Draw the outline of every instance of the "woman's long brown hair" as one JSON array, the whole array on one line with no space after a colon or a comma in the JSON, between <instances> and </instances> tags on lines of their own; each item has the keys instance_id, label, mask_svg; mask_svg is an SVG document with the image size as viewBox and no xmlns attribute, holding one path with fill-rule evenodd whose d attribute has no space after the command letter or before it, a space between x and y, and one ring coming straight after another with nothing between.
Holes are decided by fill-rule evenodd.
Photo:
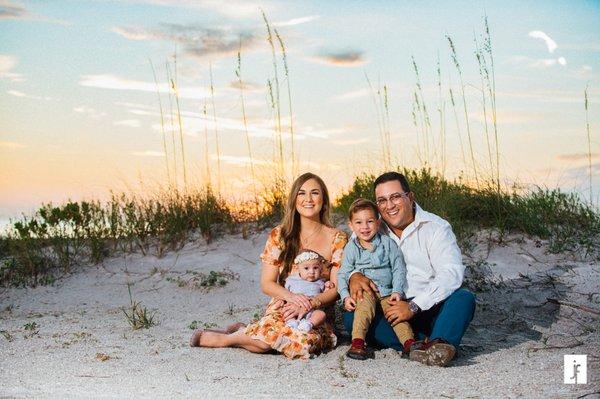
<instances>
[{"instance_id":1,"label":"woman's long brown hair","mask_svg":"<svg viewBox=\"0 0 600 399\"><path fill-rule=\"evenodd\" d=\"M284 265L279 277L279 283L283 285L291 269L291 266L295 257L298 253L301 247L300 240L300 216L296 208L296 200L299 192L303 184L310 179L314 179L319 184L322 194L322 200L323 204L319 214L320 222L326 226L331 227L330 216L330 200L327 188L323 180L318 176L312 173L304 173L295 180L290 190L287 200L285 212L281 225L281 238L283 245L282 251L278 260Z\"/></svg>"}]
</instances>

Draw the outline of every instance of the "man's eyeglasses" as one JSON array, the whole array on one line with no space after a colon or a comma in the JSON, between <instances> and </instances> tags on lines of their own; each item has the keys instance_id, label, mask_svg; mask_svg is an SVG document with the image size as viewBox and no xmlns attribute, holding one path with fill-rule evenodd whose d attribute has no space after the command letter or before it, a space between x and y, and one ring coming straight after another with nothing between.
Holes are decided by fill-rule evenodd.
<instances>
[{"instance_id":1,"label":"man's eyeglasses","mask_svg":"<svg viewBox=\"0 0 600 399\"><path fill-rule=\"evenodd\" d=\"M376 201L377 206L382 209L387 208L388 201L390 201L395 205L399 205L402 201L403 198L408 198L410 193L406 192L404 193L397 193L391 194L388 198L384 197L379 197Z\"/></svg>"}]
</instances>

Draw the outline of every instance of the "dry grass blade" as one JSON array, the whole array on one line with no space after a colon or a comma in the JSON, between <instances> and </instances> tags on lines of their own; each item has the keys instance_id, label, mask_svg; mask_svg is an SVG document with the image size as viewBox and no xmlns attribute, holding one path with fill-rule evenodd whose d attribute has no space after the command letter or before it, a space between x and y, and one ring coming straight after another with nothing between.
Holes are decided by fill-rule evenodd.
<instances>
[{"instance_id":1,"label":"dry grass blade","mask_svg":"<svg viewBox=\"0 0 600 399\"><path fill-rule=\"evenodd\" d=\"M166 133L165 128L164 115L160 93L159 88L158 81L155 69L151 60L149 58L149 61L152 71L155 84L158 101L160 114L161 131L163 140L163 150L165 155L165 159L167 176L167 180L169 187L171 184L171 175L169 165L169 159L167 150Z\"/></svg>"},{"instance_id":2,"label":"dry grass blade","mask_svg":"<svg viewBox=\"0 0 600 399\"><path fill-rule=\"evenodd\" d=\"M216 108L214 98L214 89L212 67L212 63L209 63L210 82L211 102L212 100L213 115L214 129L216 146L217 168L217 193L219 197L221 194L221 179L222 181L221 172L221 161L220 144L218 130L217 125Z\"/></svg>"},{"instance_id":3,"label":"dry grass blade","mask_svg":"<svg viewBox=\"0 0 600 399\"><path fill-rule=\"evenodd\" d=\"M141 328L147 329L157 324L154 319L155 312L149 312L146 307L142 307L141 302L134 301L132 297L131 290L131 284L127 284L130 301L130 305L128 309L121 308L129 324L132 326L133 330L143 329Z\"/></svg>"},{"instance_id":4,"label":"dry grass blade","mask_svg":"<svg viewBox=\"0 0 600 399\"><path fill-rule=\"evenodd\" d=\"M275 34L279 42L282 54L282 58L286 80L288 96L289 113L290 121L290 129L291 147L292 175L295 176L297 175L298 163L295 156L294 132L293 123L292 103L289 70L287 60L287 56L285 46L283 41L277 29L274 29Z\"/></svg>"},{"instance_id":5,"label":"dry grass blade","mask_svg":"<svg viewBox=\"0 0 600 399\"><path fill-rule=\"evenodd\" d=\"M589 121L589 117L588 112L589 114L588 88L587 84L584 93L584 103L586 119L586 127L588 142L588 153L589 173L589 177L590 203L593 207L594 203L593 197L592 174L592 164L591 141L591 134Z\"/></svg>"},{"instance_id":6,"label":"dry grass blade","mask_svg":"<svg viewBox=\"0 0 600 399\"><path fill-rule=\"evenodd\" d=\"M175 52L174 56L174 78L171 79L171 87L173 91L176 102L178 123L180 139L180 144L182 160L182 165L184 184L184 189L187 190L187 175L185 153L184 141L183 132L183 126L181 116L181 112L180 108L179 97L177 81L177 57Z\"/></svg>"},{"instance_id":7,"label":"dry grass blade","mask_svg":"<svg viewBox=\"0 0 600 399\"><path fill-rule=\"evenodd\" d=\"M250 163L252 178L252 183L255 206L255 213L258 218L259 211L258 207L259 207L258 195L256 185L256 177L250 139L248 128L245 106L243 85L244 85L242 78L241 57L242 41L240 36L239 45L239 49L237 55L237 67L235 72L238 79L239 86L240 90L240 94L242 113L243 122L245 131L245 135L248 153L250 159Z\"/></svg>"},{"instance_id":8,"label":"dry grass blade","mask_svg":"<svg viewBox=\"0 0 600 399\"><path fill-rule=\"evenodd\" d=\"M466 102L465 87L463 79L462 70L459 63L456 50L453 40L450 36L446 35L451 51L451 56L456 69L458 73L460 82L466 126L468 139L471 158L473 169L474 177L477 185L479 188L479 181L474 153L469 121L467 105Z\"/></svg>"}]
</instances>

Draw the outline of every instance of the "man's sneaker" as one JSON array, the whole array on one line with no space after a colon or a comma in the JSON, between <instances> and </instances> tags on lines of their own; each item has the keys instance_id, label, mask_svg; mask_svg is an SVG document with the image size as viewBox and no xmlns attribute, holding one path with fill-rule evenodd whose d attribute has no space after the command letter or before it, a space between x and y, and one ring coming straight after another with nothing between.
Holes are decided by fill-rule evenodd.
<instances>
[{"instance_id":1,"label":"man's sneaker","mask_svg":"<svg viewBox=\"0 0 600 399\"><path fill-rule=\"evenodd\" d=\"M444 367L454 358L456 351L455 347L442 339L435 339L429 342L417 341L411 347L409 357L412 360L420 362L427 365Z\"/></svg>"},{"instance_id":2,"label":"man's sneaker","mask_svg":"<svg viewBox=\"0 0 600 399\"><path fill-rule=\"evenodd\" d=\"M365 360L372 357L371 352L367 348L364 340L360 339L352 339L352 343L350 348L346 354L347 357L357 360Z\"/></svg>"}]
</instances>

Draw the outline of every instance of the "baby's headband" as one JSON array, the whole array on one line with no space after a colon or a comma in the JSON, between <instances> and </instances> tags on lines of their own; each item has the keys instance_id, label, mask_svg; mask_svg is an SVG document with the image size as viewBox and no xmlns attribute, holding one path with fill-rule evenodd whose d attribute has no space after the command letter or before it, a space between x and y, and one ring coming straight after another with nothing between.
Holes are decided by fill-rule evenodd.
<instances>
[{"instance_id":1,"label":"baby's headband","mask_svg":"<svg viewBox=\"0 0 600 399\"><path fill-rule=\"evenodd\" d=\"M295 258L293 262L295 264L299 264L307 261L319 259L321 256L317 253L313 251L308 250L302 252L298 255Z\"/></svg>"}]
</instances>

